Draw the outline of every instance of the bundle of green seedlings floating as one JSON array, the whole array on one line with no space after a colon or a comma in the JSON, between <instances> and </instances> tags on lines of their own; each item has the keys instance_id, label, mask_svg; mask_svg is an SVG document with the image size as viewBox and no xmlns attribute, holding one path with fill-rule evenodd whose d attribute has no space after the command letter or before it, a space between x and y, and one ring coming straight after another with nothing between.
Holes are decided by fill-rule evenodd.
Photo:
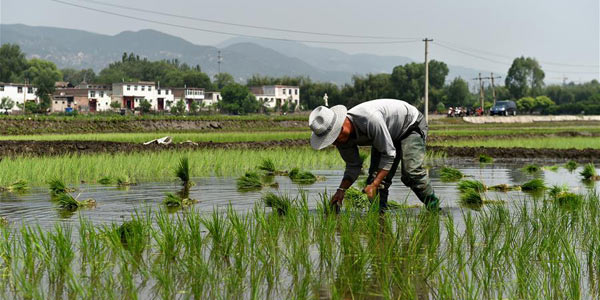
<instances>
[{"instance_id":1,"label":"bundle of green seedlings floating","mask_svg":"<svg viewBox=\"0 0 600 300\"><path fill-rule=\"evenodd\" d=\"M440 169L440 179L445 182L450 182L457 181L465 177L463 173L459 170L451 167L447 167L445 166Z\"/></svg>"},{"instance_id":2,"label":"bundle of green seedlings floating","mask_svg":"<svg viewBox=\"0 0 600 300\"><path fill-rule=\"evenodd\" d=\"M534 164L529 164L524 167L523 166L523 171L524 171L531 174L540 172L541 168L538 165Z\"/></svg>"},{"instance_id":3,"label":"bundle of green seedlings floating","mask_svg":"<svg viewBox=\"0 0 600 300\"><path fill-rule=\"evenodd\" d=\"M596 181L600 180L600 176L598 175L594 164L590 163L585 165L583 169L580 173L584 180L589 181Z\"/></svg>"},{"instance_id":4,"label":"bundle of green seedlings floating","mask_svg":"<svg viewBox=\"0 0 600 300\"><path fill-rule=\"evenodd\" d=\"M552 166L545 166L544 169L554 172L557 172L560 167L559 165L554 165Z\"/></svg>"},{"instance_id":5,"label":"bundle of green seedlings floating","mask_svg":"<svg viewBox=\"0 0 600 300\"><path fill-rule=\"evenodd\" d=\"M67 193L62 193L55 196L55 200L60 208L66 210L70 211L74 211L80 208L91 208L96 206L96 201L93 199L88 199L81 201L78 200Z\"/></svg>"},{"instance_id":6,"label":"bundle of green seedlings floating","mask_svg":"<svg viewBox=\"0 0 600 300\"><path fill-rule=\"evenodd\" d=\"M507 184L499 184L497 185L496 185L488 187L489 192L490 191L503 192L513 191L517 191L521 190L521 186L517 185L512 186Z\"/></svg>"},{"instance_id":7,"label":"bundle of green seedlings floating","mask_svg":"<svg viewBox=\"0 0 600 300\"><path fill-rule=\"evenodd\" d=\"M68 188L65 183L61 179L57 178L53 178L55 179L51 179L48 183L50 192L53 197L61 195L66 193L75 191L76 190L72 188Z\"/></svg>"},{"instance_id":8,"label":"bundle of green seedlings floating","mask_svg":"<svg viewBox=\"0 0 600 300\"><path fill-rule=\"evenodd\" d=\"M175 171L175 175L182 181L182 185L185 186L191 186L190 177L191 179L190 172L191 174L190 168L191 170L188 157L182 157L180 160L178 165Z\"/></svg>"},{"instance_id":9,"label":"bundle of green seedlings floating","mask_svg":"<svg viewBox=\"0 0 600 300\"><path fill-rule=\"evenodd\" d=\"M546 189L546 186L543 180L539 178L535 178L521 185L521 189L522 191L531 192L537 192L542 191Z\"/></svg>"},{"instance_id":10,"label":"bundle of green seedlings floating","mask_svg":"<svg viewBox=\"0 0 600 300\"><path fill-rule=\"evenodd\" d=\"M110 176L102 176L98 181L99 184L105 185L109 185L113 183L114 181L114 179Z\"/></svg>"},{"instance_id":11,"label":"bundle of green seedlings floating","mask_svg":"<svg viewBox=\"0 0 600 300\"><path fill-rule=\"evenodd\" d=\"M117 186L122 187L124 187L133 185L137 184L127 175L121 175L123 176L118 176L116 179Z\"/></svg>"},{"instance_id":12,"label":"bundle of green seedlings floating","mask_svg":"<svg viewBox=\"0 0 600 300\"><path fill-rule=\"evenodd\" d=\"M270 159L265 159L258 165L258 169L265 172L265 174L270 175L286 175L289 173L286 171L277 170L274 162Z\"/></svg>"},{"instance_id":13,"label":"bundle of green seedlings floating","mask_svg":"<svg viewBox=\"0 0 600 300\"><path fill-rule=\"evenodd\" d=\"M463 180L459 182L457 186L458 190L462 193L464 193L468 191L473 190L480 192L484 192L488 189L486 185L481 182L477 180Z\"/></svg>"},{"instance_id":14,"label":"bundle of green seedlings floating","mask_svg":"<svg viewBox=\"0 0 600 300\"><path fill-rule=\"evenodd\" d=\"M580 207L583 202L583 196L581 195L570 192L568 186L564 185L561 186L555 185L549 189L548 194L555 202L562 207L569 208L575 208Z\"/></svg>"},{"instance_id":15,"label":"bundle of green seedlings floating","mask_svg":"<svg viewBox=\"0 0 600 300\"><path fill-rule=\"evenodd\" d=\"M291 207L296 201L296 199L292 199L289 195L278 195L272 192L267 192L269 193L264 194L261 199L266 207L270 207L280 215L286 215Z\"/></svg>"},{"instance_id":16,"label":"bundle of green seedlings floating","mask_svg":"<svg viewBox=\"0 0 600 300\"><path fill-rule=\"evenodd\" d=\"M237 186L238 190L242 191L246 191L259 190L267 186L277 188L279 183L270 181L271 177L266 177L262 180L258 173L254 172L246 172L245 174L237 179Z\"/></svg>"},{"instance_id":17,"label":"bundle of green seedlings floating","mask_svg":"<svg viewBox=\"0 0 600 300\"><path fill-rule=\"evenodd\" d=\"M468 189L461 193L460 200L462 204L469 206L479 206L483 205L484 201L484 199L481 192L477 190L473 189Z\"/></svg>"},{"instance_id":18,"label":"bundle of green seedlings floating","mask_svg":"<svg viewBox=\"0 0 600 300\"><path fill-rule=\"evenodd\" d=\"M24 180L18 180L9 185L4 187L0 186L0 192L6 192L23 193L27 192L29 188L26 181Z\"/></svg>"},{"instance_id":19,"label":"bundle of green seedlings floating","mask_svg":"<svg viewBox=\"0 0 600 300\"><path fill-rule=\"evenodd\" d=\"M198 203L198 200L188 198L184 198L179 195L172 193L166 193L165 199L163 200L163 204L170 208L180 208L187 207L196 203Z\"/></svg>"},{"instance_id":20,"label":"bundle of green seedlings floating","mask_svg":"<svg viewBox=\"0 0 600 300\"><path fill-rule=\"evenodd\" d=\"M292 182L299 184L312 184L318 180L322 180L325 178L316 176L315 175L308 171L303 171L298 168L293 168L293 169L289 171L288 175Z\"/></svg>"},{"instance_id":21,"label":"bundle of green seedlings floating","mask_svg":"<svg viewBox=\"0 0 600 300\"><path fill-rule=\"evenodd\" d=\"M564 165L565 169L566 169L571 172L575 170L578 166L577 162L570 160Z\"/></svg>"},{"instance_id":22,"label":"bundle of green seedlings floating","mask_svg":"<svg viewBox=\"0 0 600 300\"><path fill-rule=\"evenodd\" d=\"M482 163L491 163L493 162L493 158L485 154L480 154L478 157L479 162Z\"/></svg>"}]
</instances>

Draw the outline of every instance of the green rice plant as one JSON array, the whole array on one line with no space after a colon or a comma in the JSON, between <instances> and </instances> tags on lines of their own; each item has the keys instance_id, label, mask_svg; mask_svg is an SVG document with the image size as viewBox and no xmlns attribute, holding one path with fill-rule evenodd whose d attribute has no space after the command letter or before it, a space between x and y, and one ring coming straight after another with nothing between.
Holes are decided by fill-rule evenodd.
<instances>
[{"instance_id":1,"label":"green rice plant","mask_svg":"<svg viewBox=\"0 0 600 300\"><path fill-rule=\"evenodd\" d=\"M547 189L543 180L539 178L535 178L521 185L521 189L522 191L531 192L536 192L541 191Z\"/></svg>"},{"instance_id":2,"label":"green rice plant","mask_svg":"<svg viewBox=\"0 0 600 300\"><path fill-rule=\"evenodd\" d=\"M121 187L125 187L137 184L127 175L120 175L122 176L118 176L116 179L117 186Z\"/></svg>"},{"instance_id":3,"label":"green rice plant","mask_svg":"<svg viewBox=\"0 0 600 300\"><path fill-rule=\"evenodd\" d=\"M554 172L557 172L559 170L560 166L558 165L555 165L551 166L545 166L544 169Z\"/></svg>"},{"instance_id":4,"label":"green rice plant","mask_svg":"<svg viewBox=\"0 0 600 300\"><path fill-rule=\"evenodd\" d=\"M480 154L478 157L478 161L481 163L491 163L493 162L493 158L492 157L485 154Z\"/></svg>"},{"instance_id":5,"label":"green rice plant","mask_svg":"<svg viewBox=\"0 0 600 300\"><path fill-rule=\"evenodd\" d=\"M284 195L278 195L272 192L267 192L269 193L264 194L261 199L265 206L270 207L274 210L280 215L286 215L296 200L290 198L290 196L286 194Z\"/></svg>"},{"instance_id":6,"label":"green rice plant","mask_svg":"<svg viewBox=\"0 0 600 300\"><path fill-rule=\"evenodd\" d=\"M268 174L275 174L276 170L275 164L271 159L267 158L262 161L258 167L258 169L264 171Z\"/></svg>"},{"instance_id":7,"label":"green rice plant","mask_svg":"<svg viewBox=\"0 0 600 300\"><path fill-rule=\"evenodd\" d=\"M570 192L561 192L554 197L555 200L561 207L566 208L573 209L581 207L583 203L583 196L581 195Z\"/></svg>"},{"instance_id":8,"label":"green rice plant","mask_svg":"<svg viewBox=\"0 0 600 300\"><path fill-rule=\"evenodd\" d=\"M523 166L523 171L524 171L531 174L533 173L537 173L541 171L541 169L538 165L534 164L529 164L524 167Z\"/></svg>"},{"instance_id":9,"label":"green rice plant","mask_svg":"<svg viewBox=\"0 0 600 300\"><path fill-rule=\"evenodd\" d=\"M595 181L600 180L600 176L598 176L595 166L593 163L589 163L585 165L583 169L580 173L584 180L591 181Z\"/></svg>"},{"instance_id":10,"label":"green rice plant","mask_svg":"<svg viewBox=\"0 0 600 300\"><path fill-rule=\"evenodd\" d=\"M318 180L317 176L316 176L310 172L306 171L302 171L298 168L293 168L293 169L289 171L288 175L292 182L299 184L312 184Z\"/></svg>"},{"instance_id":11,"label":"green rice plant","mask_svg":"<svg viewBox=\"0 0 600 300\"><path fill-rule=\"evenodd\" d=\"M50 192L52 196L58 196L58 195L74 191L74 189L68 188L64 182L64 181L58 178L54 178L48 181Z\"/></svg>"},{"instance_id":12,"label":"green rice plant","mask_svg":"<svg viewBox=\"0 0 600 300\"><path fill-rule=\"evenodd\" d=\"M569 187L566 185L554 185L548 189L548 195L553 198L555 198L559 195L566 192L569 192Z\"/></svg>"},{"instance_id":13,"label":"green rice plant","mask_svg":"<svg viewBox=\"0 0 600 300\"><path fill-rule=\"evenodd\" d=\"M98 180L98 184L99 183L103 185L109 185L113 183L114 182L114 178L110 176L103 176Z\"/></svg>"},{"instance_id":14,"label":"green rice plant","mask_svg":"<svg viewBox=\"0 0 600 300\"><path fill-rule=\"evenodd\" d=\"M27 182L24 180L18 180L5 187L0 187L0 192L6 192L23 193L27 192L29 189Z\"/></svg>"},{"instance_id":15,"label":"green rice plant","mask_svg":"<svg viewBox=\"0 0 600 300\"><path fill-rule=\"evenodd\" d=\"M188 198L183 198L179 195L172 193L166 193L166 195L163 201L164 205L170 208L180 208L187 207L194 204L198 202L197 200Z\"/></svg>"},{"instance_id":16,"label":"green rice plant","mask_svg":"<svg viewBox=\"0 0 600 300\"><path fill-rule=\"evenodd\" d=\"M74 211L80 208L88 208L95 207L96 203L94 199L88 199L80 201L75 198L68 193L62 193L55 196L55 200L59 208L70 211Z\"/></svg>"},{"instance_id":17,"label":"green rice plant","mask_svg":"<svg viewBox=\"0 0 600 300\"><path fill-rule=\"evenodd\" d=\"M253 190L258 190L262 188L263 186L260 177L257 173L253 172L246 172L245 174L237 179L237 186L238 190L248 191Z\"/></svg>"},{"instance_id":18,"label":"green rice plant","mask_svg":"<svg viewBox=\"0 0 600 300\"><path fill-rule=\"evenodd\" d=\"M367 195L360 190L351 186L350 188L346 190L344 197L344 201L343 202L345 207L349 208L362 209L366 209L371 206L371 202L368 198Z\"/></svg>"},{"instance_id":19,"label":"green rice plant","mask_svg":"<svg viewBox=\"0 0 600 300\"><path fill-rule=\"evenodd\" d=\"M566 169L571 172L575 170L578 166L577 162L571 160L564 164L565 169Z\"/></svg>"},{"instance_id":20,"label":"green rice plant","mask_svg":"<svg viewBox=\"0 0 600 300\"><path fill-rule=\"evenodd\" d=\"M488 190L493 191L500 192L517 191L521 190L521 186L516 185L512 186L507 184L500 184L496 185L488 187Z\"/></svg>"},{"instance_id":21,"label":"green rice plant","mask_svg":"<svg viewBox=\"0 0 600 300\"><path fill-rule=\"evenodd\" d=\"M8 224L8 219L5 217L1 217L0 215L0 227L7 226Z\"/></svg>"},{"instance_id":22,"label":"green rice plant","mask_svg":"<svg viewBox=\"0 0 600 300\"><path fill-rule=\"evenodd\" d=\"M473 189L469 189L467 190L461 194L460 198L460 202L465 205L472 206L479 206L483 205L484 199L483 201L482 194L477 190Z\"/></svg>"},{"instance_id":23,"label":"green rice plant","mask_svg":"<svg viewBox=\"0 0 600 300\"><path fill-rule=\"evenodd\" d=\"M176 170L175 174L183 183L183 185L187 185L189 183L190 179L190 168L189 161L188 157L182 157L180 160Z\"/></svg>"},{"instance_id":24,"label":"green rice plant","mask_svg":"<svg viewBox=\"0 0 600 300\"><path fill-rule=\"evenodd\" d=\"M457 181L463 178L464 174L459 170L451 167L447 167L445 166L440 169L440 179L445 182L448 182Z\"/></svg>"},{"instance_id":25,"label":"green rice plant","mask_svg":"<svg viewBox=\"0 0 600 300\"><path fill-rule=\"evenodd\" d=\"M475 180L463 180L459 182L457 186L458 190L462 193L464 193L471 190L479 192L485 192L487 189L486 185L479 181Z\"/></svg>"}]
</instances>

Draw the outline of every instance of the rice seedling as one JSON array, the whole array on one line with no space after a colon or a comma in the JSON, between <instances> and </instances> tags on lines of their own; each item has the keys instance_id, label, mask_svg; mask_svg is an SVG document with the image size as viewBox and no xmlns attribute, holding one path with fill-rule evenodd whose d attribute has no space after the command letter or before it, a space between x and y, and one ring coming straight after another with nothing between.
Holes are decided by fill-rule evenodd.
<instances>
[{"instance_id":1,"label":"rice seedling","mask_svg":"<svg viewBox=\"0 0 600 300\"><path fill-rule=\"evenodd\" d=\"M132 179L127 175L123 175L116 177L116 180L117 186L121 187L125 187L129 186L134 185L136 184L134 180Z\"/></svg>"},{"instance_id":2,"label":"rice seedling","mask_svg":"<svg viewBox=\"0 0 600 300\"><path fill-rule=\"evenodd\" d=\"M5 187L0 186L0 192L6 192L23 193L27 192L29 189L27 182L24 180L18 180Z\"/></svg>"},{"instance_id":3,"label":"rice seedling","mask_svg":"<svg viewBox=\"0 0 600 300\"><path fill-rule=\"evenodd\" d=\"M566 191L568 192L562 192L558 194L554 197L555 201L562 207L572 209L574 209L582 206L583 200L583 196L581 195L570 192Z\"/></svg>"},{"instance_id":4,"label":"rice seedling","mask_svg":"<svg viewBox=\"0 0 600 300\"><path fill-rule=\"evenodd\" d=\"M483 205L483 201L482 194L477 190L473 189L469 189L467 190L461 194L460 198L460 202L465 205L472 206L479 206Z\"/></svg>"},{"instance_id":5,"label":"rice seedling","mask_svg":"<svg viewBox=\"0 0 600 300\"><path fill-rule=\"evenodd\" d=\"M5 217L1 217L0 215L0 227L5 226L9 225L8 224L8 219Z\"/></svg>"},{"instance_id":6,"label":"rice seedling","mask_svg":"<svg viewBox=\"0 0 600 300\"><path fill-rule=\"evenodd\" d=\"M267 192L269 193L264 194L261 199L265 206L270 207L274 210L280 215L286 215L294 203L296 199L291 199L289 195L285 194L286 195L278 195L272 192Z\"/></svg>"},{"instance_id":7,"label":"rice seedling","mask_svg":"<svg viewBox=\"0 0 600 300\"><path fill-rule=\"evenodd\" d=\"M345 207L349 208L362 209L366 209L371 206L371 202L368 198L367 195L360 190L351 186L350 188L346 190L344 197L344 201L343 202Z\"/></svg>"},{"instance_id":8,"label":"rice seedling","mask_svg":"<svg viewBox=\"0 0 600 300\"><path fill-rule=\"evenodd\" d=\"M48 181L50 192L52 196L56 196L70 192L76 191L74 189L70 188L67 187L63 180L62 180L58 178L55 178Z\"/></svg>"},{"instance_id":9,"label":"rice seedling","mask_svg":"<svg viewBox=\"0 0 600 300\"><path fill-rule=\"evenodd\" d=\"M260 177L257 173L253 172L247 172L242 176L237 179L237 189L243 191L260 190L263 186Z\"/></svg>"},{"instance_id":10,"label":"rice seedling","mask_svg":"<svg viewBox=\"0 0 600 300\"><path fill-rule=\"evenodd\" d=\"M512 186L507 184L499 184L497 185L496 185L488 187L489 192L490 191L503 192L513 191L517 191L521 190L521 186L517 185Z\"/></svg>"},{"instance_id":11,"label":"rice seedling","mask_svg":"<svg viewBox=\"0 0 600 300\"><path fill-rule=\"evenodd\" d=\"M460 170L453 168L445 166L440 169L440 179L445 182L448 182L457 181L463 178L465 176L464 175Z\"/></svg>"},{"instance_id":12,"label":"rice seedling","mask_svg":"<svg viewBox=\"0 0 600 300\"><path fill-rule=\"evenodd\" d=\"M478 161L481 163L491 163L493 162L493 158L485 154L480 154L478 157Z\"/></svg>"},{"instance_id":13,"label":"rice seedling","mask_svg":"<svg viewBox=\"0 0 600 300\"><path fill-rule=\"evenodd\" d=\"M459 182L457 186L458 190L462 193L472 190L479 192L485 192L487 189L486 185L479 181L475 180L463 180Z\"/></svg>"},{"instance_id":14,"label":"rice seedling","mask_svg":"<svg viewBox=\"0 0 600 300\"><path fill-rule=\"evenodd\" d=\"M96 206L96 201L93 199L88 199L81 201L78 200L69 194L67 193L62 193L55 196L55 200L59 208L70 211L74 211L80 208L91 208Z\"/></svg>"},{"instance_id":15,"label":"rice seedling","mask_svg":"<svg viewBox=\"0 0 600 300\"><path fill-rule=\"evenodd\" d=\"M164 205L170 208L180 208L187 207L194 204L198 202L198 200L188 198L184 198L179 195L172 193L166 193L166 195L163 201Z\"/></svg>"},{"instance_id":16,"label":"rice seedling","mask_svg":"<svg viewBox=\"0 0 600 300\"><path fill-rule=\"evenodd\" d=\"M185 186L189 186L190 184L190 166L188 157L182 157L180 160L178 165L175 171L175 175L182 181L182 185Z\"/></svg>"},{"instance_id":17,"label":"rice seedling","mask_svg":"<svg viewBox=\"0 0 600 300\"><path fill-rule=\"evenodd\" d=\"M99 184L105 185L109 185L113 183L114 182L114 178L110 176L102 176L98 181Z\"/></svg>"},{"instance_id":18,"label":"rice seedling","mask_svg":"<svg viewBox=\"0 0 600 300\"><path fill-rule=\"evenodd\" d=\"M555 165L551 166L545 166L544 169L554 172L557 172L559 170L560 166L558 165Z\"/></svg>"},{"instance_id":19,"label":"rice seedling","mask_svg":"<svg viewBox=\"0 0 600 300\"><path fill-rule=\"evenodd\" d=\"M578 166L577 162L571 160L564 164L565 169L566 169L571 172L575 170Z\"/></svg>"},{"instance_id":20,"label":"rice seedling","mask_svg":"<svg viewBox=\"0 0 600 300\"><path fill-rule=\"evenodd\" d=\"M596 181L600 180L600 176L598 176L594 163L590 163L585 165L583 169L580 173L584 180L591 181Z\"/></svg>"},{"instance_id":21,"label":"rice seedling","mask_svg":"<svg viewBox=\"0 0 600 300\"><path fill-rule=\"evenodd\" d=\"M531 174L533 173L537 173L541 171L541 169L538 165L534 164L529 164L524 167L523 166L523 171Z\"/></svg>"},{"instance_id":22,"label":"rice seedling","mask_svg":"<svg viewBox=\"0 0 600 300\"><path fill-rule=\"evenodd\" d=\"M299 184L311 184L322 178L319 178L310 172L308 171L303 171L298 168L293 168L293 169L289 171L288 175L292 182Z\"/></svg>"},{"instance_id":23,"label":"rice seedling","mask_svg":"<svg viewBox=\"0 0 600 300\"><path fill-rule=\"evenodd\" d=\"M535 178L521 185L521 189L522 191L531 192L536 192L541 191L547 189L543 180L539 178Z\"/></svg>"},{"instance_id":24,"label":"rice seedling","mask_svg":"<svg viewBox=\"0 0 600 300\"><path fill-rule=\"evenodd\" d=\"M555 198L559 195L566 192L569 192L569 189L567 185L554 185L548 189L548 195L553 198Z\"/></svg>"}]
</instances>

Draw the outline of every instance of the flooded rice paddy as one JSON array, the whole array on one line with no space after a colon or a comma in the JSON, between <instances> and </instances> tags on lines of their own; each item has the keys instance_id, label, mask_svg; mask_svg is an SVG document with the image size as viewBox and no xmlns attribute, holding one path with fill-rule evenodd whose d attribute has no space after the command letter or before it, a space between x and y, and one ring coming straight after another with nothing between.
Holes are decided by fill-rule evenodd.
<instances>
[{"instance_id":1,"label":"flooded rice paddy","mask_svg":"<svg viewBox=\"0 0 600 300\"><path fill-rule=\"evenodd\" d=\"M143 182L123 188L114 186L85 183L74 185L77 189L73 194L81 199L96 199L97 207L92 209L84 209L71 213L59 210L51 200L46 186L34 187L27 193L22 195L10 193L0 193L0 215L16 224L40 224L43 228L52 226L56 223L78 223L79 214L95 224L121 222L137 210L148 207L159 208L167 192L176 192L181 188L179 183L174 181L157 181L155 182ZM324 177L325 181L318 181L311 185L301 185L293 183L285 176L276 176L275 180L279 183L279 188L265 188L261 191L241 192L236 189L236 178L211 177L207 178L196 178L192 180L195 184L190 191L190 198L200 200L194 207L197 211L211 212L216 208L225 209L230 203L235 211L248 212L260 199L264 192L269 191L295 196L302 190L308 192L308 209L315 209L319 198L319 193L326 191L335 191L342 176L342 171L323 171L315 170L314 174ZM547 186L558 185L568 185L572 192L583 194L594 188L598 183L584 183L579 174L581 167L573 171L569 171L562 167L554 171L545 169L533 174L528 173L522 169L526 162L483 164L475 163L471 160L454 159L445 163L460 170L470 179L476 179L489 186L500 184L518 185L534 178L542 178ZM459 192L456 187L457 182L444 182L439 179L439 167L431 167L429 174L436 193L441 198L443 210L460 214ZM412 192L400 182L398 173L390 189L390 200L411 205L418 205L421 203ZM487 199L494 200L514 201L530 197L531 195L520 191L498 192L489 191L485 193ZM544 161L548 165L554 165L553 161Z\"/></svg>"}]
</instances>

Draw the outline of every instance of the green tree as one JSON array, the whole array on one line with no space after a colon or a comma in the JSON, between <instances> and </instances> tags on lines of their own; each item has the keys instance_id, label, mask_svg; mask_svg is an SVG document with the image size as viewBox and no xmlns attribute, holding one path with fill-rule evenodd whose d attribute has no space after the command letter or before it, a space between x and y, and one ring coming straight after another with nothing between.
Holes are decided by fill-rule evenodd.
<instances>
[{"instance_id":1,"label":"green tree","mask_svg":"<svg viewBox=\"0 0 600 300\"><path fill-rule=\"evenodd\" d=\"M19 46L15 44L3 44L0 48L0 82L19 82L23 80L23 75L24 71L28 68L28 64L24 54L21 51Z\"/></svg>"},{"instance_id":2,"label":"green tree","mask_svg":"<svg viewBox=\"0 0 600 300\"><path fill-rule=\"evenodd\" d=\"M89 69L76 70L71 68L60 69L63 76L62 80L68 82L72 85L75 86L83 82L91 83L92 82L96 82L96 75L93 69L89 68Z\"/></svg>"},{"instance_id":3,"label":"green tree","mask_svg":"<svg viewBox=\"0 0 600 300\"><path fill-rule=\"evenodd\" d=\"M3 97L0 101L0 110L2 110L6 113L8 113L8 111L12 110L13 106L14 108L15 102L9 97Z\"/></svg>"},{"instance_id":4,"label":"green tree","mask_svg":"<svg viewBox=\"0 0 600 300\"><path fill-rule=\"evenodd\" d=\"M212 84L208 75L199 71L189 71L183 73L183 78L184 84L188 87L192 87L203 88L207 90L213 90Z\"/></svg>"},{"instance_id":5,"label":"green tree","mask_svg":"<svg viewBox=\"0 0 600 300\"><path fill-rule=\"evenodd\" d=\"M200 105L198 101L192 101L189 106L190 114L197 115L200 109Z\"/></svg>"},{"instance_id":6,"label":"green tree","mask_svg":"<svg viewBox=\"0 0 600 300\"><path fill-rule=\"evenodd\" d=\"M424 63L410 63L403 66L397 66L393 69L390 80L393 88L395 98L404 100L415 105L424 95L425 69ZM443 62L432 60L429 63L429 82L430 94L432 95L436 94L436 90L442 89L444 87L445 79L449 71L447 65ZM433 98L429 100L436 103L442 100ZM441 95L442 93L437 92L437 95Z\"/></svg>"},{"instance_id":7,"label":"green tree","mask_svg":"<svg viewBox=\"0 0 600 300\"><path fill-rule=\"evenodd\" d=\"M171 113L177 115L182 115L184 114L186 109L186 105L184 101L182 100L178 100L175 105L171 107Z\"/></svg>"},{"instance_id":8,"label":"green tree","mask_svg":"<svg viewBox=\"0 0 600 300\"><path fill-rule=\"evenodd\" d=\"M457 76L446 88L446 94L445 103L451 106L468 106L472 103L471 99L472 99L470 91L469 91L467 82L461 78Z\"/></svg>"},{"instance_id":9,"label":"green tree","mask_svg":"<svg viewBox=\"0 0 600 300\"><path fill-rule=\"evenodd\" d=\"M114 109L118 109L121 108L121 104L117 101L112 101L110 105L110 107Z\"/></svg>"},{"instance_id":10,"label":"green tree","mask_svg":"<svg viewBox=\"0 0 600 300\"><path fill-rule=\"evenodd\" d=\"M214 84L215 89L219 91L225 87L226 86L235 83L233 76L227 73L219 73L215 75L214 76Z\"/></svg>"},{"instance_id":11,"label":"green tree","mask_svg":"<svg viewBox=\"0 0 600 300\"><path fill-rule=\"evenodd\" d=\"M44 111L50 107L50 96L55 90L55 82L62 79L62 74L57 68L55 64L49 61L34 58L29 61L29 68L24 73L27 78L30 78L33 85L37 88L36 95L41 99L40 110Z\"/></svg>"},{"instance_id":12,"label":"green tree","mask_svg":"<svg viewBox=\"0 0 600 300\"><path fill-rule=\"evenodd\" d=\"M544 82L543 82L545 75L538 62L533 58L528 57L526 58L522 56L514 59L512 64L508 71L505 81L505 85L508 89L513 99L519 99L525 96L534 96L539 95L542 91Z\"/></svg>"},{"instance_id":13,"label":"green tree","mask_svg":"<svg viewBox=\"0 0 600 300\"><path fill-rule=\"evenodd\" d=\"M235 83L227 86L222 89L221 93L222 99L219 103L219 108L223 111L232 114L238 115L252 113L258 110L260 105L253 94L250 92L246 86L240 85Z\"/></svg>"},{"instance_id":14,"label":"green tree","mask_svg":"<svg viewBox=\"0 0 600 300\"><path fill-rule=\"evenodd\" d=\"M542 113L547 113L552 107L556 105L551 99L546 96L539 96L535 98L534 105L534 109Z\"/></svg>"},{"instance_id":15,"label":"green tree","mask_svg":"<svg viewBox=\"0 0 600 300\"><path fill-rule=\"evenodd\" d=\"M517 107L519 111L530 113L532 112L535 106L535 99L531 97L524 97L516 101Z\"/></svg>"},{"instance_id":16,"label":"green tree","mask_svg":"<svg viewBox=\"0 0 600 300\"><path fill-rule=\"evenodd\" d=\"M152 105L147 99L143 99L140 103L139 105L140 109L143 113L147 113L151 111Z\"/></svg>"},{"instance_id":17,"label":"green tree","mask_svg":"<svg viewBox=\"0 0 600 300\"><path fill-rule=\"evenodd\" d=\"M440 102L438 103L437 103L436 107L436 111L441 114L442 114L446 113L446 107L444 103Z\"/></svg>"}]
</instances>

